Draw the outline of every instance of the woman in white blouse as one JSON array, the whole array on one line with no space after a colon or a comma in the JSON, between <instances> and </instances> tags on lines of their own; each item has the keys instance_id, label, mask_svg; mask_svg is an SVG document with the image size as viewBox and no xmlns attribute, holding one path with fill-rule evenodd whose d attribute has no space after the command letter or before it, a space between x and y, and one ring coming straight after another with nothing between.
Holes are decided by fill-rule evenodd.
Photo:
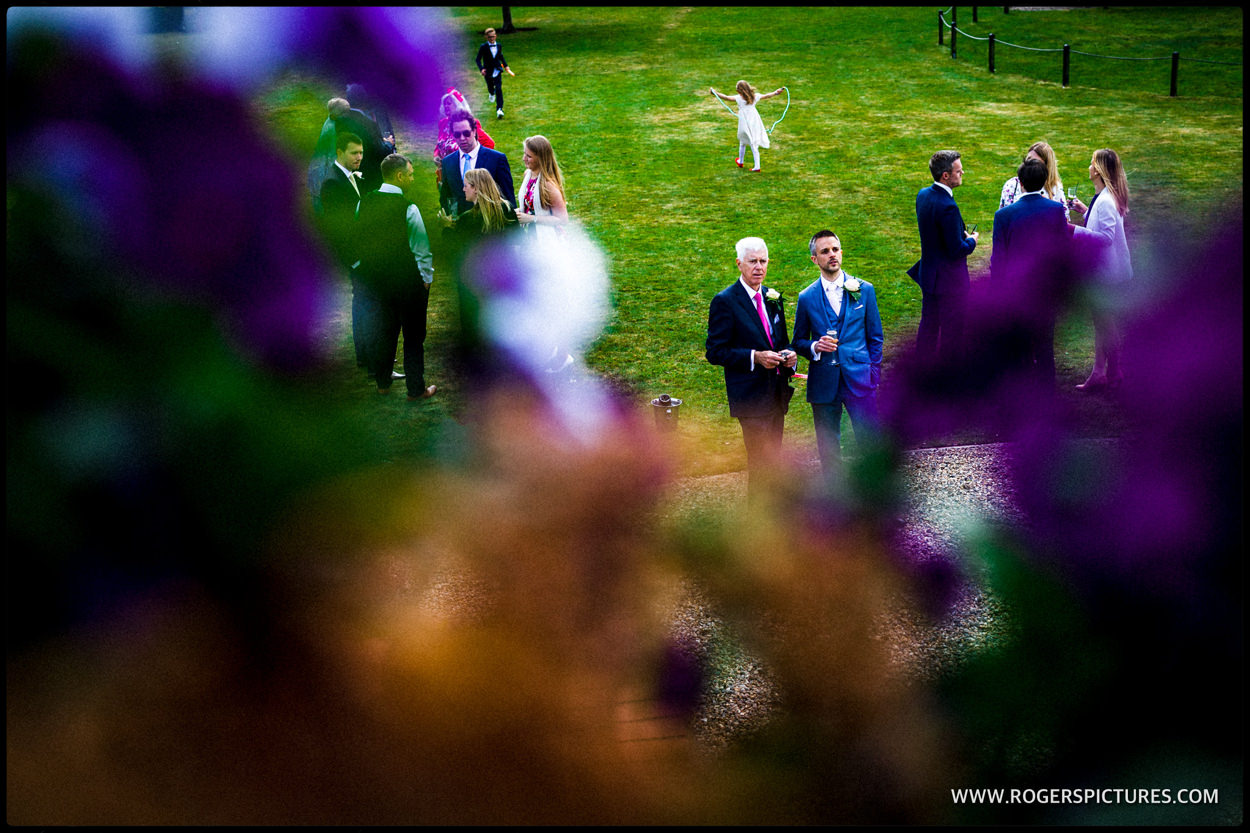
<instances>
[{"instance_id":1,"label":"woman in white blouse","mask_svg":"<svg viewBox=\"0 0 1250 833\"><path fill-rule=\"evenodd\" d=\"M1086 391L1118 387L1122 379L1120 364L1120 332L1113 311L1122 284L1132 278L1132 268L1123 219L1128 212L1129 193L1125 172L1118 156L1113 150L1104 148L1094 152L1089 168L1089 176L1096 192L1088 208L1078 199L1072 199L1072 206L1085 215L1085 227L1073 225L1075 241L1084 242L1087 253L1085 265L1097 287L1101 287L1106 297L1102 304L1096 302L1093 315L1095 334L1095 359L1093 369L1085 382L1077 386L1077 390Z\"/></svg>"},{"instance_id":2,"label":"woman in white blouse","mask_svg":"<svg viewBox=\"0 0 1250 833\"><path fill-rule=\"evenodd\" d=\"M1065 217L1069 217L1069 208L1064 198L1064 189L1057 168L1057 158L1051 146L1046 141L1039 141L1031 145L1022 161L1037 159L1046 165L1047 175L1043 190L1043 194L1050 199L1064 205ZM1013 176L1005 182L1000 195L1000 208L1013 204L1024 192L1017 176Z\"/></svg>"}]
</instances>

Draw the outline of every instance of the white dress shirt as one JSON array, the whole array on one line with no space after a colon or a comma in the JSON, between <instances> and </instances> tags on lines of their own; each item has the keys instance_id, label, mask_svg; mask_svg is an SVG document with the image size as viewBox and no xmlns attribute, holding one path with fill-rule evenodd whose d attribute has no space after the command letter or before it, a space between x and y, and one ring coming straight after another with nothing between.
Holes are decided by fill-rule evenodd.
<instances>
[{"instance_id":1,"label":"white dress shirt","mask_svg":"<svg viewBox=\"0 0 1250 833\"><path fill-rule=\"evenodd\" d=\"M747 291L752 307L755 308L755 296L761 294L762 288L761 283L761 290L754 290L747 284L744 278L740 277L739 280L744 289ZM750 370L754 371L754 350L752 350L750 356ZM770 321L768 333L772 336L771 322ZM765 306L765 315L767 316L768 312Z\"/></svg>"}]
</instances>

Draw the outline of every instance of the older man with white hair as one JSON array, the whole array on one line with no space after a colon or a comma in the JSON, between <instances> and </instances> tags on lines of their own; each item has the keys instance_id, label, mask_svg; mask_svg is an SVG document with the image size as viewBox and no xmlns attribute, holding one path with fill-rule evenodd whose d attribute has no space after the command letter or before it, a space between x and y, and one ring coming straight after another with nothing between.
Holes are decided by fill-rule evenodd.
<instances>
[{"instance_id":1,"label":"older man with white hair","mask_svg":"<svg viewBox=\"0 0 1250 833\"><path fill-rule=\"evenodd\" d=\"M710 363L723 367L730 415L740 421L747 454L749 496L757 499L779 456L784 427L784 419L793 391L788 382L797 362L797 354L790 349L781 294L764 285L768 264L768 250L765 241L755 236L738 240L736 247L739 279L715 296L710 305L705 356Z\"/></svg>"}]
</instances>

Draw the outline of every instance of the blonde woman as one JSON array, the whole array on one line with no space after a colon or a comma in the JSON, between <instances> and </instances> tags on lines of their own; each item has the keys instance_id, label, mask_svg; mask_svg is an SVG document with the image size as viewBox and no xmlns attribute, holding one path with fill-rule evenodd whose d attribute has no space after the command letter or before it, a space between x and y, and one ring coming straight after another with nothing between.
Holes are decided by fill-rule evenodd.
<instances>
[{"instance_id":1,"label":"blonde woman","mask_svg":"<svg viewBox=\"0 0 1250 833\"><path fill-rule=\"evenodd\" d=\"M1126 176L1118 155L1111 149L1104 148L1094 151L1089 168L1089 176L1096 192L1088 207L1078 199L1073 198L1073 207L1086 216L1084 226L1073 225L1074 241L1087 243L1085 265L1104 298L1096 298L1093 316L1095 333L1095 353L1094 366L1089 377L1076 388L1085 392L1118 387L1122 378L1120 363L1120 333L1113 309L1122 284L1130 279L1133 273L1123 218L1128 214L1129 192Z\"/></svg>"},{"instance_id":2,"label":"blonde woman","mask_svg":"<svg viewBox=\"0 0 1250 833\"><path fill-rule=\"evenodd\" d=\"M563 178L551 143L541 134L524 139L522 158L525 171L520 190L520 208L517 214L517 221L525 226L534 226L540 239L557 236L557 230L569 222Z\"/></svg>"},{"instance_id":3,"label":"blonde woman","mask_svg":"<svg viewBox=\"0 0 1250 833\"><path fill-rule=\"evenodd\" d=\"M736 103L738 107L738 140L739 144L738 155L735 161L738 167L742 169L745 149L748 144L751 148L754 160L753 172L761 172L759 148L770 148L769 135L756 108L757 103L780 94L784 88L780 88L770 93L758 94L754 87L744 80L740 80L736 86L737 94L731 97L720 93L713 88L709 88L712 95L726 102Z\"/></svg>"},{"instance_id":4,"label":"blonde woman","mask_svg":"<svg viewBox=\"0 0 1250 833\"><path fill-rule=\"evenodd\" d=\"M453 219L442 214L445 224L454 227L455 233L467 244L479 238L500 233L509 227L517 224L517 214L502 196L489 170L477 168L468 170L464 176L464 193L466 201L472 203L472 208Z\"/></svg>"},{"instance_id":5,"label":"blonde woman","mask_svg":"<svg viewBox=\"0 0 1250 833\"><path fill-rule=\"evenodd\" d=\"M1044 141L1039 141L1032 144L1021 161L1036 159L1041 161L1046 165L1047 177L1042 192L1044 196L1063 205L1066 217L1070 218L1069 207L1064 197L1064 189L1058 173L1056 156L1050 145ZM1005 181L1000 197L999 209L1012 204L1025 193L1016 175Z\"/></svg>"}]
</instances>

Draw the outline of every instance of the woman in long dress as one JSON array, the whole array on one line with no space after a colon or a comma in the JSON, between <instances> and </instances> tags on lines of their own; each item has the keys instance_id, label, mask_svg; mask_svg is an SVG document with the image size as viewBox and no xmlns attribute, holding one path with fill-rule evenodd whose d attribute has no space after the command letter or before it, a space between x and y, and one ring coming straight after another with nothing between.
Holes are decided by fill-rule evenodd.
<instances>
[{"instance_id":1,"label":"woman in long dress","mask_svg":"<svg viewBox=\"0 0 1250 833\"><path fill-rule=\"evenodd\" d=\"M738 155L735 161L739 168L743 168L743 160L746 146L750 146L754 160L753 172L761 172L759 148L770 148L769 135L756 108L757 103L780 94L784 88L779 88L771 93L759 94L746 80L740 80L736 86L737 94L731 97L721 94L713 88L708 88L713 95L726 102L733 102L737 104L739 121L738 130Z\"/></svg>"},{"instance_id":2,"label":"woman in long dress","mask_svg":"<svg viewBox=\"0 0 1250 833\"><path fill-rule=\"evenodd\" d=\"M548 239L558 235L558 229L569 222L563 178L554 150L548 139L540 134L524 139L522 158L525 170L520 190L520 204L516 219L524 226L533 226L539 239Z\"/></svg>"},{"instance_id":3,"label":"woman in long dress","mask_svg":"<svg viewBox=\"0 0 1250 833\"><path fill-rule=\"evenodd\" d=\"M1121 343L1120 330L1114 311L1122 296L1122 284L1130 279L1133 273L1123 218L1128 212L1129 194L1126 176L1118 155L1111 149L1104 148L1094 151L1089 168L1089 175L1096 192L1088 207L1074 197L1072 206L1085 215L1085 226L1073 225L1074 241L1087 243L1089 254L1085 259L1086 269L1093 279L1096 291L1093 318L1095 334L1095 356L1093 369L1084 383L1077 385L1077 389L1085 392L1118 387L1122 378L1120 363Z\"/></svg>"}]
</instances>

